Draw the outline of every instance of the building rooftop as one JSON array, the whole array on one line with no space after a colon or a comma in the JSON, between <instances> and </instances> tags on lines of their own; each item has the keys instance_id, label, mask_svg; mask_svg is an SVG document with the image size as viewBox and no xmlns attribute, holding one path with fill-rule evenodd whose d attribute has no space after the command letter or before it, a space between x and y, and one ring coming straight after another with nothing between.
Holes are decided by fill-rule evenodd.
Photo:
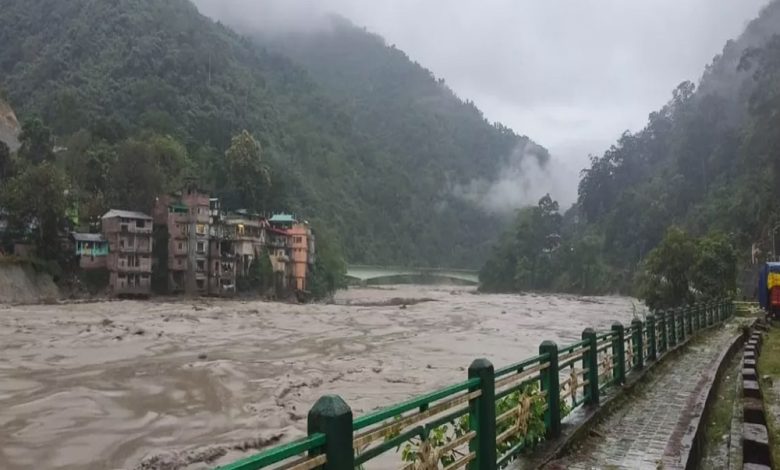
<instances>
[{"instance_id":1,"label":"building rooftop","mask_svg":"<svg viewBox=\"0 0 780 470\"><path fill-rule=\"evenodd\" d=\"M119 218L136 219L152 220L152 217L146 214L140 212L112 209L105 214L100 219L109 219L119 217Z\"/></svg>"},{"instance_id":2,"label":"building rooftop","mask_svg":"<svg viewBox=\"0 0 780 470\"><path fill-rule=\"evenodd\" d=\"M294 223L295 221L293 215L289 214L282 213L280 214L275 214L268 220L272 223Z\"/></svg>"},{"instance_id":3,"label":"building rooftop","mask_svg":"<svg viewBox=\"0 0 780 470\"><path fill-rule=\"evenodd\" d=\"M84 242L106 242L102 235L103 234L83 233L78 233L74 232L70 234L74 240Z\"/></svg>"}]
</instances>

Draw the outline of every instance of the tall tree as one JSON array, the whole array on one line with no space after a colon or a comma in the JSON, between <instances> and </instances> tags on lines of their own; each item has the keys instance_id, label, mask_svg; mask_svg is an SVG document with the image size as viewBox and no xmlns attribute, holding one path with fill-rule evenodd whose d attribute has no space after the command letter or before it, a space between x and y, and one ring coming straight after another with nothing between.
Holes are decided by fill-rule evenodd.
<instances>
[{"instance_id":1,"label":"tall tree","mask_svg":"<svg viewBox=\"0 0 780 470\"><path fill-rule=\"evenodd\" d=\"M676 307L691 302L694 298L691 289L691 269L696 259L696 243L689 235L679 228L673 227L666 232L665 237L657 247L650 252L645 261L646 271L644 284L642 288L641 296L650 309L662 309Z\"/></svg>"},{"instance_id":2,"label":"tall tree","mask_svg":"<svg viewBox=\"0 0 780 470\"><path fill-rule=\"evenodd\" d=\"M21 145L18 151L19 158L31 163L36 164L46 161L53 161L54 157L54 153L53 149L54 145L52 134L50 129L38 118L34 118L24 122L19 138Z\"/></svg>"},{"instance_id":3,"label":"tall tree","mask_svg":"<svg viewBox=\"0 0 780 470\"><path fill-rule=\"evenodd\" d=\"M232 138L231 144L225 154L226 163L230 184L237 193L238 199L243 208L258 211L263 208L264 199L271 182L269 167L263 162L261 148L259 144L249 132L245 130Z\"/></svg>"},{"instance_id":4,"label":"tall tree","mask_svg":"<svg viewBox=\"0 0 780 470\"><path fill-rule=\"evenodd\" d=\"M45 162L41 164L28 167L25 171L8 181L2 192L2 202L8 210L13 228L20 233L29 233L36 246L38 255L46 259L52 259L57 256L59 247L58 238L59 231L63 228L67 203L66 193L67 185L65 176L57 167L50 163Z\"/></svg>"}]
</instances>

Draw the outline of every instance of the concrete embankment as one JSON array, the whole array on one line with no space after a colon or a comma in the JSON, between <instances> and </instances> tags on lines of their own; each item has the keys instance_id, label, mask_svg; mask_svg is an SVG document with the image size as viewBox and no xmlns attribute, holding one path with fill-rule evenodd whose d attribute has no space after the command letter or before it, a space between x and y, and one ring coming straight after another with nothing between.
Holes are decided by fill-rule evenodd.
<instances>
[{"instance_id":1,"label":"concrete embankment","mask_svg":"<svg viewBox=\"0 0 780 470\"><path fill-rule=\"evenodd\" d=\"M0 263L0 304L19 304L38 303L54 301L59 298L59 290L49 275L44 273L38 272L30 265L11 263Z\"/></svg>"}]
</instances>

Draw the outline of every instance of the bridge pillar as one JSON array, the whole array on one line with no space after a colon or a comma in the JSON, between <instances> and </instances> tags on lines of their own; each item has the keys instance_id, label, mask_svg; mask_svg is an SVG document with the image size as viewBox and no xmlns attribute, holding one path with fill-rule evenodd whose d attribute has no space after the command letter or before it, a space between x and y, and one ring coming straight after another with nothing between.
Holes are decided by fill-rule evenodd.
<instances>
[{"instance_id":1,"label":"bridge pillar","mask_svg":"<svg viewBox=\"0 0 780 470\"><path fill-rule=\"evenodd\" d=\"M326 470L354 469L353 430L352 426L353 418L352 411L339 395L326 395L319 398L309 412L307 420L308 436L317 433L323 433L326 437L324 448L327 460L322 469Z\"/></svg>"},{"instance_id":2,"label":"bridge pillar","mask_svg":"<svg viewBox=\"0 0 780 470\"><path fill-rule=\"evenodd\" d=\"M613 376L617 384L623 384L625 381L625 347L624 326L620 323L615 322L612 326L613 335L612 349L614 361Z\"/></svg>"},{"instance_id":3,"label":"bridge pillar","mask_svg":"<svg viewBox=\"0 0 780 470\"><path fill-rule=\"evenodd\" d=\"M480 396L469 401L469 424L470 430L476 432L476 437L469 442L470 450L476 454L475 460L469 465L469 469L478 470L494 470L497 461L496 440L495 374L493 364L485 358L474 360L468 370L468 379L479 378L480 382L479 388L481 392Z\"/></svg>"},{"instance_id":4,"label":"bridge pillar","mask_svg":"<svg viewBox=\"0 0 780 470\"><path fill-rule=\"evenodd\" d=\"M549 354L549 366L541 371L541 377L542 391L547 391L547 409L545 412L545 421L548 437L553 438L560 436L561 428L560 405L560 387L559 380L558 349L557 344L551 341L547 340L541 343L539 347L539 354Z\"/></svg>"},{"instance_id":5,"label":"bridge pillar","mask_svg":"<svg viewBox=\"0 0 780 470\"><path fill-rule=\"evenodd\" d=\"M599 365L598 356L598 344L597 334L595 330L591 328L587 328L583 330L581 338L588 341L587 350L583 356L583 369L588 370L586 375L588 383L585 389L585 404L598 406L600 400L599 393L599 373L598 369Z\"/></svg>"}]
</instances>

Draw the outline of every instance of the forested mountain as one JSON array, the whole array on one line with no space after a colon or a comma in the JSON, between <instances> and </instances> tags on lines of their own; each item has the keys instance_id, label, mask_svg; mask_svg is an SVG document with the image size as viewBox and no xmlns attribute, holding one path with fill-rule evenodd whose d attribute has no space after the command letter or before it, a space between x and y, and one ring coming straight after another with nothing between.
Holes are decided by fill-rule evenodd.
<instances>
[{"instance_id":1,"label":"forested mountain","mask_svg":"<svg viewBox=\"0 0 780 470\"><path fill-rule=\"evenodd\" d=\"M698 86L686 81L675 88L671 101L658 111L650 114L647 126L637 133L626 133L600 157L591 157L591 166L582 174L577 205L560 219L547 201L524 212L483 270L488 289L507 290L532 288L598 292L613 290L629 291L643 273L643 259L660 243L669 228L675 225L691 236L725 237L738 251L738 260L743 267L750 263L750 249L754 242L766 253L770 251L770 230L780 219L780 60L780 1L770 3L737 40L730 41L706 69ZM546 277L525 277L528 265L540 266ZM534 249L522 253L516 247L535 242ZM551 236L556 240L556 249L544 248Z\"/></svg>"},{"instance_id":2,"label":"forested mountain","mask_svg":"<svg viewBox=\"0 0 780 470\"><path fill-rule=\"evenodd\" d=\"M350 262L403 263L466 267L480 264L500 220L451 194L452 185L478 177L493 178L506 155L531 143L505 127L489 124L472 104L462 102L445 85L398 50L384 46L380 39L342 22L334 39L312 53L304 38L284 48L243 38L224 26L202 16L188 0L6 0L0 12L0 85L22 121L39 116L38 129L52 128L52 140L60 149L56 162L68 169L70 192L81 199L81 213L92 217L110 205L148 210L149 195L172 188L192 177L225 198L226 204L259 210L292 209L341 239ZM232 136L247 128L258 141L272 177L260 200L248 201L237 189L224 155ZM347 49L343 62L327 64L312 59L337 47ZM535 158L545 161L546 151L535 145Z\"/></svg>"}]
</instances>

